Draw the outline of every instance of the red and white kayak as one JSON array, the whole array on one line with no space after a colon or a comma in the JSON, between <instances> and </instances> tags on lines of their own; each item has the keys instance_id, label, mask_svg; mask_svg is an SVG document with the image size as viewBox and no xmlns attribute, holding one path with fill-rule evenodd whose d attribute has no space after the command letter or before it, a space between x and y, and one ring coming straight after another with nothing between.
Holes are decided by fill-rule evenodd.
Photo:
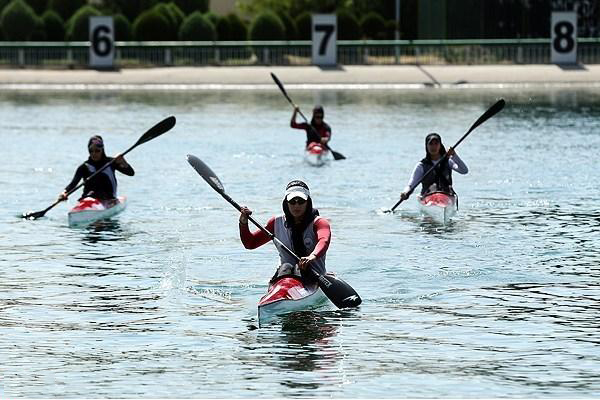
<instances>
[{"instance_id":1,"label":"red and white kayak","mask_svg":"<svg viewBox=\"0 0 600 400\"><path fill-rule=\"evenodd\" d=\"M278 316L288 313L319 308L327 304L329 300L316 283L313 285L304 285L300 279L294 276L287 275L282 277L270 284L266 295L261 298L258 304L258 317L259 325L264 324Z\"/></svg>"},{"instance_id":2,"label":"red and white kayak","mask_svg":"<svg viewBox=\"0 0 600 400\"><path fill-rule=\"evenodd\" d=\"M331 158L330 151L321 144L320 143L312 142L306 147L305 152L305 159L307 163L313 166L322 166L329 162Z\"/></svg>"},{"instance_id":3,"label":"red and white kayak","mask_svg":"<svg viewBox=\"0 0 600 400\"><path fill-rule=\"evenodd\" d=\"M435 220L437 222L445 224L449 222L451 218L455 215L458 209L458 204L456 195L444 192L433 192L423 196L417 196L421 212Z\"/></svg>"},{"instance_id":4,"label":"red and white kayak","mask_svg":"<svg viewBox=\"0 0 600 400\"><path fill-rule=\"evenodd\" d=\"M114 216L122 211L126 208L126 196L120 196L112 200L101 200L90 197L82 198L68 213L68 220L69 226L83 225Z\"/></svg>"}]
</instances>

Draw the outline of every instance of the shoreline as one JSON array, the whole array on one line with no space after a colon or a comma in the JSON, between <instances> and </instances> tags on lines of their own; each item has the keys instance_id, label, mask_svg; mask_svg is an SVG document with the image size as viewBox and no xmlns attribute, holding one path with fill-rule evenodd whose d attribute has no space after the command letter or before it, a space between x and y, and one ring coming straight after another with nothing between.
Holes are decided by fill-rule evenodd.
<instances>
[{"instance_id":1,"label":"shoreline","mask_svg":"<svg viewBox=\"0 0 600 400\"><path fill-rule=\"evenodd\" d=\"M274 72L288 86L298 89L381 89L464 88L543 87L571 87L575 86L590 87L600 86L600 64L567 66L549 65L501 65L451 66L445 65L339 66L335 68L271 66L207 67L168 67L103 71L94 70L0 69L0 89L9 90L244 90L266 90L275 87L269 73Z\"/></svg>"}]
</instances>

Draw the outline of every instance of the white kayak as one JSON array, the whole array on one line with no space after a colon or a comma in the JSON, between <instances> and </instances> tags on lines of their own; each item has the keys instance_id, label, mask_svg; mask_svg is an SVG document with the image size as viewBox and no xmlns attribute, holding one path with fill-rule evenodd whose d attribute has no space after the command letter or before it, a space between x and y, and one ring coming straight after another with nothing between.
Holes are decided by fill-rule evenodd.
<instances>
[{"instance_id":1,"label":"white kayak","mask_svg":"<svg viewBox=\"0 0 600 400\"><path fill-rule=\"evenodd\" d=\"M109 218L123 211L126 207L126 196L120 196L112 200L101 200L90 197L82 198L68 213L68 220L69 226L77 226L84 225L103 219Z\"/></svg>"},{"instance_id":2,"label":"white kayak","mask_svg":"<svg viewBox=\"0 0 600 400\"><path fill-rule=\"evenodd\" d=\"M263 325L268 322L281 315L293 312L318 309L329 303L329 300L316 283L309 285L305 285L298 277L288 275L279 278L274 282L270 284L267 293L260 300L258 304L258 316L259 326Z\"/></svg>"},{"instance_id":3,"label":"white kayak","mask_svg":"<svg viewBox=\"0 0 600 400\"><path fill-rule=\"evenodd\" d=\"M457 195L444 192L433 192L423 196L419 196L417 197L420 209L422 213L430 217L437 222L444 224L447 224L456 213L458 209Z\"/></svg>"},{"instance_id":4,"label":"white kayak","mask_svg":"<svg viewBox=\"0 0 600 400\"><path fill-rule=\"evenodd\" d=\"M324 165L328 163L331 159L330 151L321 144L320 143L312 142L306 147L304 159L310 165L319 167Z\"/></svg>"}]
</instances>

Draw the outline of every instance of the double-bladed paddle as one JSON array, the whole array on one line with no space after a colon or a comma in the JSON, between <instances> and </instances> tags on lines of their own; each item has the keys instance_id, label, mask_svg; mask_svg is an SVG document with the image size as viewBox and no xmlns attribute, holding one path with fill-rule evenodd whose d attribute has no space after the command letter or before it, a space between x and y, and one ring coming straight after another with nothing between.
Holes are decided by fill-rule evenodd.
<instances>
[{"instance_id":1,"label":"double-bladed paddle","mask_svg":"<svg viewBox=\"0 0 600 400\"><path fill-rule=\"evenodd\" d=\"M455 149L473 130L503 109L505 102L502 98L493 105L483 114L479 117L466 133L458 140L452 148ZM436 161L430 169L426 171L419 181L414 184L409 190L408 195L410 195L418 185L422 182L424 178L428 175L435 169L437 165L447 159L447 154ZM392 212L405 200L401 198L388 212Z\"/></svg>"},{"instance_id":2,"label":"double-bladed paddle","mask_svg":"<svg viewBox=\"0 0 600 400\"><path fill-rule=\"evenodd\" d=\"M136 147L153 139L172 129L176 122L175 116L171 116L156 124L140 137L136 143L120 155L124 156ZM47 212L58 204L64 200L58 200L42 211L23 213L22 218L34 220L43 217ZM81 183L66 193L69 195L78 189L96 176L105 169L115 162L116 159L113 159L95 172Z\"/></svg>"},{"instance_id":3,"label":"double-bladed paddle","mask_svg":"<svg viewBox=\"0 0 600 400\"><path fill-rule=\"evenodd\" d=\"M361 304L362 300L355 290L347 283L341 279L330 275L325 275L321 274L311 267L310 270L317 280L319 286L324 293L331 301L335 305L339 308L343 308L356 307ZM202 161L197 157L193 155L187 155L187 161L206 182L238 211L241 211L241 207L230 196L225 193L224 187L214 172ZM301 260L293 251L286 246L269 231L250 216L247 218L257 227L271 238L275 242L278 247L282 248L297 260Z\"/></svg>"},{"instance_id":4,"label":"double-bladed paddle","mask_svg":"<svg viewBox=\"0 0 600 400\"><path fill-rule=\"evenodd\" d=\"M306 117L299 108L292 100L287 93L282 83L274 73L271 73L272 78L280 89L284 96L293 107L298 110L298 112L304 120L309 127L318 135L315 128L311 125ZM325 143L323 146L329 150L332 154L335 160L342 160L346 158L345 156L340 153L333 150Z\"/></svg>"}]
</instances>

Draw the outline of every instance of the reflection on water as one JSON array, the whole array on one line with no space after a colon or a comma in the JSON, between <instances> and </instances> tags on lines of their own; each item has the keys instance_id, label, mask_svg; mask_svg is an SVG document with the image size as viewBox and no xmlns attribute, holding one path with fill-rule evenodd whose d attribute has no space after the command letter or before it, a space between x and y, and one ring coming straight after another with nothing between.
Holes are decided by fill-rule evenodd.
<instances>
[{"instance_id":1,"label":"reflection on water","mask_svg":"<svg viewBox=\"0 0 600 400\"><path fill-rule=\"evenodd\" d=\"M84 235L82 240L91 244L95 244L101 242L126 241L132 236L131 232L124 228L122 226L118 219L106 219L97 221L85 226L72 228L73 229L81 230Z\"/></svg>"}]
</instances>

